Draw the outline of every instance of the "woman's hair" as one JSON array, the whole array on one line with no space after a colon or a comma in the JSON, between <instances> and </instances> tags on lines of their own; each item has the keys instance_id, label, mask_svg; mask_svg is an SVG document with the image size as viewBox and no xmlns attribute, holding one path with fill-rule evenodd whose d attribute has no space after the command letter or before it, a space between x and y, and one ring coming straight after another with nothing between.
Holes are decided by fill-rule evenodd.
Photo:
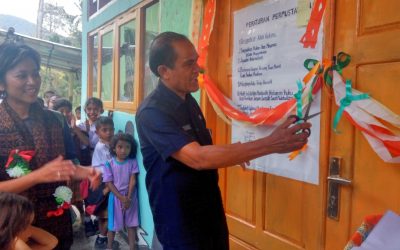
<instances>
[{"instance_id":1,"label":"woman's hair","mask_svg":"<svg viewBox=\"0 0 400 250\"><path fill-rule=\"evenodd\" d=\"M131 147L131 150L129 156L127 157L132 159L136 158L137 146L136 141L135 141L133 136L129 134L125 133L119 133L115 135L114 135L110 143L110 153L112 156L116 156L116 151L115 151L117 143L120 141L124 141L130 143Z\"/></svg>"},{"instance_id":2,"label":"woman's hair","mask_svg":"<svg viewBox=\"0 0 400 250\"><path fill-rule=\"evenodd\" d=\"M85 103L84 107L85 111L86 109L88 106L88 105L92 104L101 109L103 109L103 102L98 98L94 97L90 97L90 99L89 97Z\"/></svg>"},{"instance_id":3,"label":"woman's hair","mask_svg":"<svg viewBox=\"0 0 400 250\"><path fill-rule=\"evenodd\" d=\"M26 198L22 196L12 193L0 192L0 249L10 249L11 245L15 238L29 226L31 222L32 216L34 213L34 209L32 203Z\"/></svg>"},{"instance_id":4,"label":"woman's hair","mask_svg":"<svg viewBox=\"0 0 400 250\"><path fill-rule=\"evenodd\" d=\"M22 61L29 58L33 60L39 71L40 69L41 59L39 54L37 51L26 45L19 45L11 43L3 43L0 47L0 83L4 83L6 73L17 65Z\"/></svg>"}]
</instances>

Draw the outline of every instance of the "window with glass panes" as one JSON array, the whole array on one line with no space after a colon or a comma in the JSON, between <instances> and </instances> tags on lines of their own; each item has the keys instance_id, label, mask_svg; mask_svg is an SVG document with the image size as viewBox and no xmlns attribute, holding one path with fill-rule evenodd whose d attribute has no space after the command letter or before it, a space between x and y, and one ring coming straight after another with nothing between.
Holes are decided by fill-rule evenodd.
<instances>
[{"instance_id":1,"label":"window with glass panes","mask_svg":"<svg viewBox=\"0 0 400 250\"><path fill-rule=\"evenodd\" d=\"M149 94L154 89L157 84L158 79L151 72L148 65L148 55L150 43L159 32L159 5L158 1L143 1L141 5L136 7L120 16L116 17L110 22L89 34L88 41L88 96L100 97L104 104L105 109L114 110L119 110L129 112L135 112L141 100Z\"/></svg>"}]
</instances>

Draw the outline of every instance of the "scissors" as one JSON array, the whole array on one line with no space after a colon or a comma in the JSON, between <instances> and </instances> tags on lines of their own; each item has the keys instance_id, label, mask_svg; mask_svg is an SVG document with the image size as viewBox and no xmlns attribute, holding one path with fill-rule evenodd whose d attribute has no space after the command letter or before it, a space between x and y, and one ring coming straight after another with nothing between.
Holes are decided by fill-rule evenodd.
<instances>
[{"instance_id":1,"label":"scissors","mask_svg":"<svg viewBox=\"0 0 400 250\"><path fill-rule=\"evenodd\" d=\"M309 115L310 110L312 102L311 100L307 105L306 107L306 111L304 117L300 118L299 116L295 115L291 115L287 118L295 118L295 121L292 123L296 123L300 121L305 122L306 122L310 119L315 117L321 114L322 112L322 111ZM309 137L311 135L311 131L310 128L306 128L301 130L298 132L300 133L304 132L307 133Z\"/></svg>"}]
</instances>

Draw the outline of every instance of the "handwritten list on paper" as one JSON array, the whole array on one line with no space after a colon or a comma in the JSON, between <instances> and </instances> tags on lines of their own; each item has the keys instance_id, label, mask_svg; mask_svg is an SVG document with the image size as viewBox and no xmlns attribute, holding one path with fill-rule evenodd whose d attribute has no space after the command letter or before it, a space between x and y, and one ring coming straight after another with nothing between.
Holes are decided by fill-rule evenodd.
<instances>
[{"instance_id":1,"label":"handwritten list on paper","mask_svg":"<svg viewBox=\"0 0 400 250\"><path fill-rule=\"evenodd\" d=\"M313 50L305 50L299 41L306 28L297 26L298 5L297 0L281 0L279 1L266 1L255 4L234 13L234 28L232 70L232 99L235 105L248 114L259 108L273 108L285 101L292 99L297 90L296 80L302 79L307 72L303 65L304 60L308 58L321 59L321 43ZM313 125L313 132L309 142L316 146L310 146L312 155L300 156L302 162L298 167L294 161L285 167L281 166L284 162L288 162L287 155L277 155L259 158L251 162L250 168L313 183L318 183L318 167L319 141L319 125ZM232 142L244 142L256 139L271 133L274 128L268 127L255 127L233 122L232 129ZM304 169L304 163L309 164L308 168Z\"/></svg>"}]
</instances>

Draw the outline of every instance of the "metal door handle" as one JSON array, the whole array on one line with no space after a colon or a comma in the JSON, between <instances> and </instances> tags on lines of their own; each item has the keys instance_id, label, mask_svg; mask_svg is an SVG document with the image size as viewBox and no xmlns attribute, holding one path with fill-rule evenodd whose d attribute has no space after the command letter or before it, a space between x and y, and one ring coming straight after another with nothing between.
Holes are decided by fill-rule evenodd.
<instances>
[{"instance_id":1,"label":"metal door handle","mask_svg":"<svg viewBox=\"0 0 400 250\"><path fill-rule=\"evenodd\" d=\"M327 216L332 219L339 220L340 196L340 185L350 186L353 182L351 180L341 177L340 175L341 159L337 157L331 157L329 167L329 174L327 178L328 183L327 208Z\"/></svg>"},{"instance_id":2,"label":"metal door handle","mask_svg":"<svg viewBox=\"0 0 400 250\"><path fill-rule=\"evenodd\" d=\"M335 183L343 185L351 185L352 181L348 179L343 178L338 175L331 175L327 177L328 181L332 182L330 183Z\"/></svg>"}]
</instances>

